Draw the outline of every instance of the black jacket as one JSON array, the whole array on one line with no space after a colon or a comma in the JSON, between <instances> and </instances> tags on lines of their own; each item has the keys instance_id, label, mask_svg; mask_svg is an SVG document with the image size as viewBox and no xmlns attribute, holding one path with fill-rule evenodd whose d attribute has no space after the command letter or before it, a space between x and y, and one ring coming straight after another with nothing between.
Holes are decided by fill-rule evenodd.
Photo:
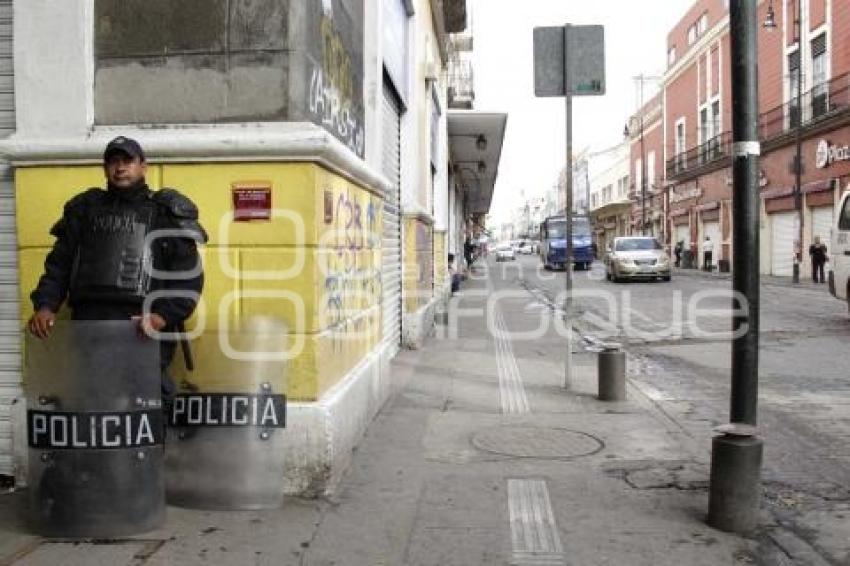
<instances>
[{"instance_id":1,"label":"black jacket","mask_svg":"<svg viewBox=\"0 0 850 566\"><path fill-rule=\"evenodd\" d=\"M818 245L811 244L809 249L809 253L814 263L824 263L827 258L827 248L825 244L822 243Z\"/></svg>"},{"instance_id":2,"label":"black jacket","mask_svg":"<svg viewBox=\"0 0 850 566\"><path fill-rule=\"evenodd\" d=\"M153 192L144 184L124 189L90 189L70 199L65 205L62 218L50 229L56 240L45 261L45 270L31 296L35 311L45 307L56 313L69 295L82 227L91 220L87 213L93 206L144 206L154 202L156 212L153 229L182 230L187 235L155 239L153 247L153 268L162 271L189 271L200 264L195 240L206 241L206 234L198 222L198 211L192 201L171 188ZM74 319L120 319L141 313L141 305L136 301L93 300L89 298L78 300L71 296L69 303ZM152 302L151 311L162 316L170 329L187 319L195 309L197 300L187 297L163 297ZM203 287L203 273L190 279L151 279L150 291L165 290L191 291L199 295Z\"/></svg>"}]
</instances>

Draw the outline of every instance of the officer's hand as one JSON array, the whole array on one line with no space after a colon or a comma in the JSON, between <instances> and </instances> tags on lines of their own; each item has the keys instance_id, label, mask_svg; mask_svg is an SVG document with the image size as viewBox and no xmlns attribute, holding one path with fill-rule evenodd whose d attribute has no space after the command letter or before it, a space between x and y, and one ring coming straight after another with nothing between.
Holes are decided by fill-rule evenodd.
<instances>
[{"instance_id":1,"label":"officer's hand","mask_svg":"<svg viewBox=\"0 0 850 566\"><path fill-rule=\"evenodd\" d=\"M136 316L130 318L137 323L138 332L140 337L154 337L155 333L163 329L166 325L166 321L159 315L155 313L149 313L144 315Z\"/></svg>"},{"instance_id":2,"label":"officer's hand","mask_svg":"<svg viewBox=\"0 0 850 566\"><path fill-rule=\"evenodd\" d=\"M33 314L29 320L28 325L28 329L32 334L41 339L47 339L49 336L55 323L56 314L47 308L42 308Z\"/></svg>"}]
</instances>

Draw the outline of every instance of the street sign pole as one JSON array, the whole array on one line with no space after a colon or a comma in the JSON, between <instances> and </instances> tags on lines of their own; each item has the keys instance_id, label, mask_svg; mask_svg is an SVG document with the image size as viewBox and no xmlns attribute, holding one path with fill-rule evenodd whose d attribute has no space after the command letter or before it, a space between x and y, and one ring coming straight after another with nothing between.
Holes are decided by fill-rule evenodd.
<instances>
[{"instance_id":1,"label":"street sign pole","mask_svg":"<svg viewBox=\"0 0 850 566\"><path fill-rule=\"evenodd\" d=\"M573 257L574 253L572 208L573 204L572 112L572 96L597 96L605 94L604 33L602 26L574 26L567 24L562 27L542 27L534 29L534 55L535 95L540 97L565 96L566 155L564 212L566 223L566 255L565 259L566 289L566 298L564 302L564 318L567 331L564 387L569 388L572 382L572 332Z\"/></svg>"},{"instance_id":2,"label":"street sign pole","mask_svg":"<svg viewBox=\"0 0 850 566\"><path fill-rule=\"evenodd\" d=\"M565 285L566 295L564 305L564 316L567 333L566 341L565 374L564 387L570 389L572 384L572 321L573 259L574 250L573 240L572 204L573 196L573 167L572 144L572 94L569 82L571 77L569 46L570 24L565 24L564 29L564 48L565 106L566 148L565 193L566 244L565 275L566 281Z\"/></svg>"},{"instance_id":3,"label":"street sign pole","mask_svg":"<svg viewBox=\"0 0 850 566\"><path fill-rule=\"evenodd\" d=\"M713 439L710 478L708 523L718 529L743 534L752 532L757 527L760 502L760 475L763 447L762 441L757 435L757 417L760 286L759 267L759 163L760 147L758 133L757 0L730 0L730 15L732 111L733 232L733 314L732 327L735 334L732 344L731 370L730 424L716 428L720 434Z\"/></svg>"}]
</instances>

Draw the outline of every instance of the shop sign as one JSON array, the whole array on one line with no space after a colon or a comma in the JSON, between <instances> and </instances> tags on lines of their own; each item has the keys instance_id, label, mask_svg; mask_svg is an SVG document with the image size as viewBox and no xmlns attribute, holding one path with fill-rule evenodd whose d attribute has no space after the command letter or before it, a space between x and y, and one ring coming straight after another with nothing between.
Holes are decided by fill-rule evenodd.
<instances>
[{"instance_id":1,"label":"shop sign","mask_svg":"<svg viewBox=\"0 0 850 566\"><path fill-rule=\"evenodd\" d=\"M850 145L839 146L835 145L824 139L821 139L817 147L815 162L817 168L822 169L826 168L836 162L843 161L850 161Z\"/></svg>"},{"instance_id":2,"label":"shop sign","mask_svg":"<svg viewBox=\"0 0 850 566\"><path fill-rule=\"evenodd\" d=\"M690 185L692 186L680 187L671 190L669 198L670 203L675 203L695 198L700 198L703 194L703 190L695 185Z\"/></svg>"},{"instance_id":3,"label":"shop sign","mask_svg":"<svg viewBox=\"0 0 850 566\"><path fill-rule=\"evenodd\" d=\"M272 196L271 184L261 182L259 183L237 183L232 186L232 192L234 220L238 222L261 220L271 220Z\"/></svg>"}]
</instances>

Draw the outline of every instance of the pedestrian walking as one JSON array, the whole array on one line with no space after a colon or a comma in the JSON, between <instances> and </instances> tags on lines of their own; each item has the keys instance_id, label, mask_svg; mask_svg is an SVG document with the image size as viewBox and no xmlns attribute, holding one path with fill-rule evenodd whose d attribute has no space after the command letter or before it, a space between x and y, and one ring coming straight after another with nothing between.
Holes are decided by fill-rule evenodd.
<instances>
[{"instance_id":1,"label":"pedestrian walking","mask_svg":"<svg viewBox=\"0 0 850 566\"><path fill-rule=\"evenodd\" d=\"M452 294L457 293L460 289L460 284L463 277L457 271L454 264L455 260L455 254L449 253L447 257L448 261L448 271L450 279L450 289Z\"/></svg>"},{"instance_id":2,"label":"pedestrian walking","mask_svg":"<svg viewBox=\"0 0 850 566\"><path fill-rule=\"evenodd\" d=\"M679 240L675 245L674 249L675 259L675 267L679 268L681 265L681 258L684 248L684 240Z\"/></svg>"},{"instance_id":3,"label":"pedestrian walking","mask_svg":"<svg viewBox=\"0 0 850 566\"><path fill-rule=\"evenodd\" d=\"M827 252L827 247L821 240L819 236L816 236L813 243L810 245L809 252L812 269L812 280L816 283L825 283L824 269L824 265L828 259Z\"/></svg>"},{"instance_id":4,"label":"pedestrian walking","mask_svg":"<svg viewBox=\"0 0 850 566\"><path fill-rule=\"evenodd\" d=\"M713 249L714 245L712 241L709 236L706 236L703 245L703 269L710 272L712 268Z\"/></svg>"},{"instance_id":5,"label":"pedestrian walking","mask_svg":"<svg viewBox=\"0 0 850 566\"><path fill-rule=\"evenodd\" d=\"M73 320L134 320L141 334L177 331L194 310L203 286L203 278L196 242L206 241L207 235L198 220L198 209L190 199L173 189L151 190L145 180L147 165L143 149L135 140L121 136L109 142L102 157L107 189L91 188L73 197L65 204L62 216L50 232L56 239L45 261L45 270L31 296L34 312L28 323L29 331L38 338L48 339L59 311L66 299ZM160 345L163 397L173 394L174 386L165 371L173 356L176 343L163 341ZM142 312L146 297L155 290L159 298L151 301L149 312ZM195 275L188 277L168 277L168 271Z\"/></svg>"},{"instance_id":6,"label":"pedestrian walking","mask_svg":"<svg viewBox=\"0 0 850 566\"><path fill-rule=\"evenodd\" d=\"M472 243L472 238L468 236L464 244L464 260L465 258L467 268L471 268L474 260L474 254L475 246L473 242Z\"/></svg>"}]
</instances>

